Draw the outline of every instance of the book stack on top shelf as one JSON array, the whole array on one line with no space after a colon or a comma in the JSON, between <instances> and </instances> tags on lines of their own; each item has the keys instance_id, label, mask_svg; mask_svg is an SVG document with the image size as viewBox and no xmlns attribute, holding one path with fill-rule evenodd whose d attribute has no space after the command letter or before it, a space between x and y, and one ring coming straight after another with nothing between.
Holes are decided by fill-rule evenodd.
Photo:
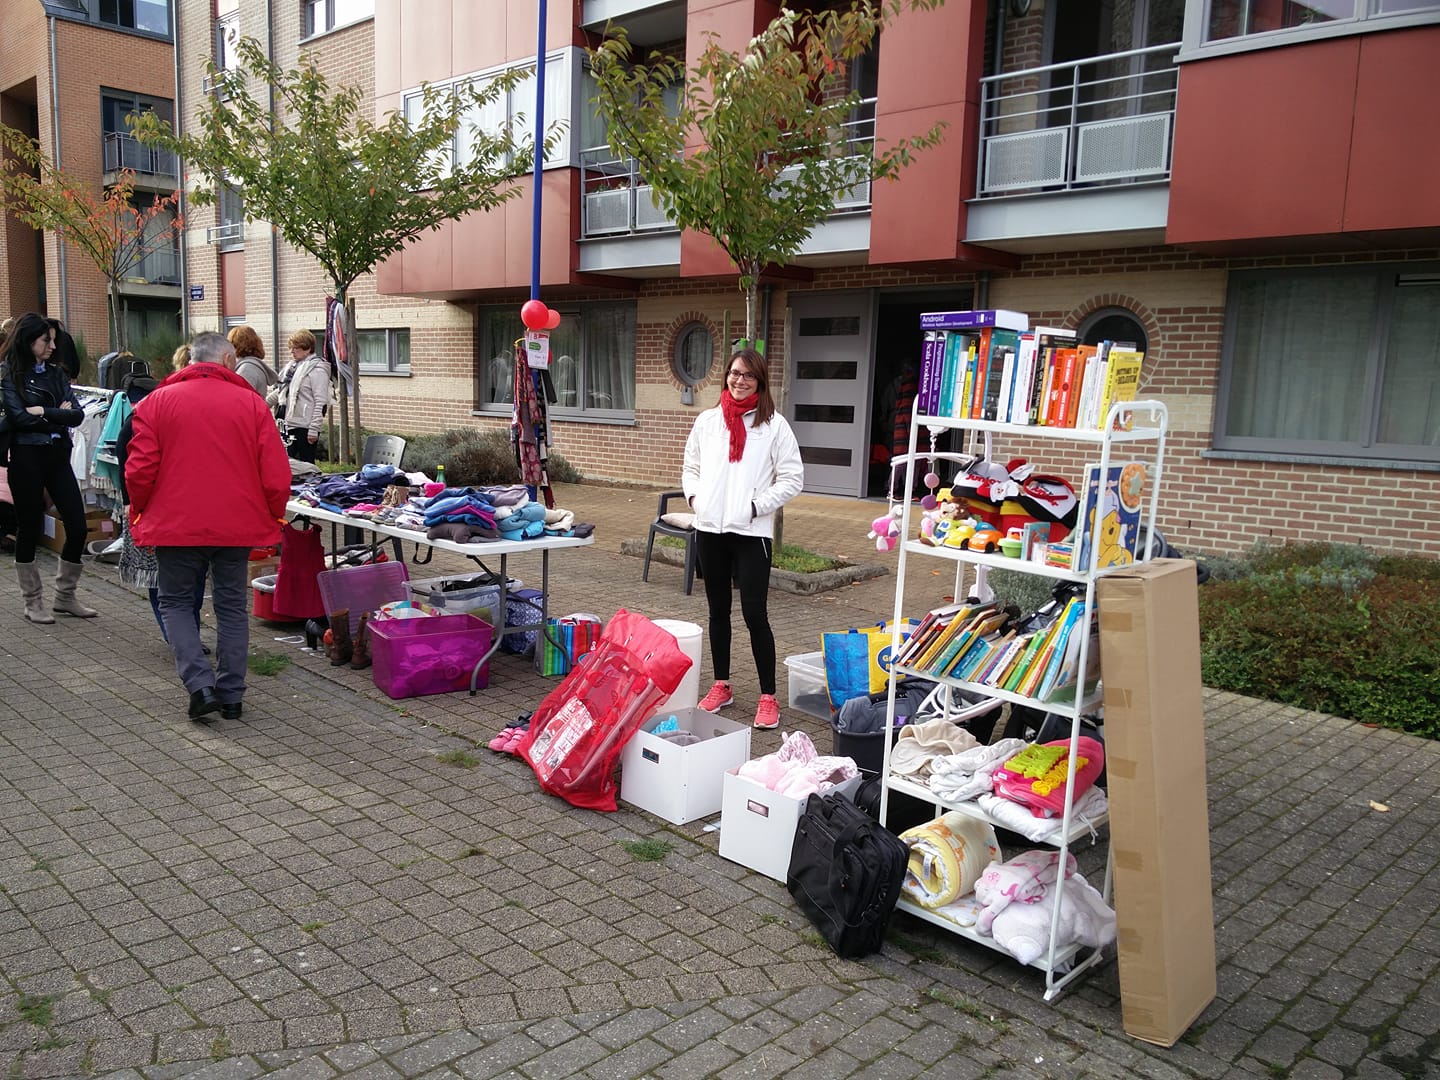
<instances>
[{"instance_id":1,"label":"book stack on top shelf","mask_svg":"<svg viewBox=\"0 0 1440 1080\"><path fill-rule=\"evenodd\" d=\"M929 313L922 316L923 346L918 396L922 415L946 419L991 421L1004 424L1100 430L1113 404L1135 401L1144 354L1129 345L1105 340L1096 345L1080 345L1072 331L1047 327L1031 328L1026 314L1000 309L977 311Z\"/></svg>"}]
</instances>

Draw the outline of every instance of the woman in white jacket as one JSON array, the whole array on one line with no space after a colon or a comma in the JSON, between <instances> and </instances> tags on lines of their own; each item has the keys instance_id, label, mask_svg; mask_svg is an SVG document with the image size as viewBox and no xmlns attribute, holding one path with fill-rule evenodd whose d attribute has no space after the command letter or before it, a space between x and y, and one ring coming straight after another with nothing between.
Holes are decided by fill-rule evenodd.
<instances>
[{"instance_id":1,"label":"woman in white jacket","mask_svg":"<svg viewBox=\"0 0 1440 1080\"><path fill-rule=\"evenodd\" d=\"M715 682L698 706L713 713L735 701L730 681L732 580L739 586L742 616L748 630L761 691L754 724L758 728L776 728L780 720L776 694L776 651L767 608L775 512L802 490L804 470L798 444L788 423L776 411L769 387L768 364L763 355L751 349L741 349L731 356L718 407L699 414L687 441L682 476L684 493L696 516L697 549L708 601L710 646Z\"/></svg>"},{"instance_id":2,"label":"woman in white jacket","mask_svg":"<svg viewBox=\"0 0 1440 1080\"><path fill-rule=\"evenodd\" d=\"M330 394L329 362L314 354L316 339L310 331L302 329L291 334L288 343L292 359L281 372L279 381L266 397L285 431L288 454L291 459L315 463L320 431Z\"/></svg>"}]
</instances>

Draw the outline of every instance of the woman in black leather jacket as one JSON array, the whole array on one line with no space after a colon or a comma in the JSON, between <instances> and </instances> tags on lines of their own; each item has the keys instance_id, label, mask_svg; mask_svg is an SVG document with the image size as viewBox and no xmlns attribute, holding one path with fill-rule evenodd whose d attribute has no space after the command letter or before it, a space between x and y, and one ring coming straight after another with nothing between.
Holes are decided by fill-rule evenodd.
<instances>
[{"instance_id":1,"label":"woman in black leather jacket","mask_svg":"<svg viewBox=\"0 0 1440 1080\"><path fill-rule=\"evenodd\" d=\"M75 594L82 568L81 557L88 527L83 501L70 461L71 444L70 429L81 424L85 413L75 404L68 377L58 364L48 362L55 348L47 319L29 312L17 320L0 352L0 392L11 435L9 479L17 519L16 570L25 603L25 617L35 623L53 623L55 618L44 609L41 577L34 561L48 491L66 535L55 583L54 611L85 618L94 617L98 612L80 603Z\"/></svg>"}]
</instances>

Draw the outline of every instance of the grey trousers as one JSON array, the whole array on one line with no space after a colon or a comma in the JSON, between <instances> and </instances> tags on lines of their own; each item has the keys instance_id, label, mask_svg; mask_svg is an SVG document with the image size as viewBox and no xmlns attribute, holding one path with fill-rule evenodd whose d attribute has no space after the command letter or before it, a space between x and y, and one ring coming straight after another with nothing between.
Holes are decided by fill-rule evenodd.
<instances>
[{"instance_id":1,"label":"grey trousers","mask_svg":"<svg viewBox=\"0 0 1440 1080\"><path fill-rule=\"evenodd\" d=\"M157 547L159 610L168 641L175 658L177 672L188 693L212 686L223 703L240 703L246 686L249 628L246 594L249 549L245 547ZM213 671L210 660L203 653L193 605L197 583L202 582L207 568L212 581L211 594L218 628Z\"/></svg>"}]
</instances>

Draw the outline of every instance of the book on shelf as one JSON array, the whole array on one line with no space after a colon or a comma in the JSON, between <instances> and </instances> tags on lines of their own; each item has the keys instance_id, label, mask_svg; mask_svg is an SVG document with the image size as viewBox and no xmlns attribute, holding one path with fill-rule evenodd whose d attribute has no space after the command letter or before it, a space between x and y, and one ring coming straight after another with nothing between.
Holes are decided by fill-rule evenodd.
<instances>
[{"instance_id":1,"label":"book on shelf","mask_svg":"<svg viewBox=\"0 0 1440 1080\"><path fill-rule=\"evenodd\" d=\"M942 631L957 614L967 611L967 604L960 603L940 606L927 612L909 638L903 643L900 651L895 658L895 662L907 666L932 643L936 634Z\"/></svg>"},{"instance_id":2,"label":"book on shelf","mask_svg":"<svg viewBox=\"0 0 1440 1080\"><path fill-rule=\"evenodd\" d=\"M979 330L974 341L973 359L967 389L967 395L960 414L962 418L982 419L982 406L987 379L992 339L994 331L990 326Z\"/></svg>"},{"instance_id":3,"label":"book on shelf","mask_svg":"<svg viewBox=\"0 0 1440 1080\"><path fill-rule=\"evenodd\" d=\"M1043 646L1053 627L1054 623L1035 631L1029 637L1020 655L1000 684L1001 689L1014 692L1028 671L1032 662Z\"/></svg>"},{"instance_id":4,"label":"book on shelf","mask_svg":"<svg viewBox=\"0 0 1440 1080\"><path fill-rule=\"evenodd\" d=\"M1071 630L1084 614L1085 603L1077 597L1072 597L1068 602L1049 640L1033 664L1031 674L1022 685L1022 694L1042 699L1049 692L1058 673Z\"/></svg>"},{"instance_id":5,"label":"book on shelf","mask_svg":"<svg viewBox=\"0 0 1440 1080\"><path fill-rule=\"evenodd\" d=\"M1068 401L1068 386L1078 361L1078 346L1057 347L1053 352L1050 368L1047 378L1046 400L1043 405L1044 417L1043 423L1047 426L1063 427L1062 401Z\"/></svg>"},{"instance_id":6,"label":"book on shelf","mask_svg":"<svg viewBox=\"0 0 1440 1080\"><path fill-rule=\"evenodd\" d=\"M1030 409L1030 424L1043 425L1046 421L1049 393L1055 370L1055 355L1058 349L1074 346L1076 340L1073 333L1041 327L1037 332L1037 356L1032 378Z\"/></svg>"},{"instance_id":7,"label":"book on shelf","mask_svg":"<svg viewBox=\"0 0 1440 1080\"><path fill-rule=\"evenodd\" d=\"M916 397L919 413L923 415L934 415L934 409L938 403L939 380L943 363L943 333L938 331L925 332L923 339L922 357Z\"/></svg>"},{"instance_id":8,"label":"book on shelf","mask_svg":"<svg viewBox=\"0 0 1440 1080\"><path fill-rule=\"evenodd\" d=\"M947 673L953 677L963 681L977 682L977 674L993 657L1000 646L1002 635L997 632L992 633L975 640Z\"/></svg>"},{"instance_id":9,"label":"book on shelf","mask_svg":"<svg viewBox=\"0 0 1440 1080\"><path fill-rule=\"evenodd\" d=\"M1102 427L1112 405L1136 401L1140 374L1145 353L1127 347L1113 346L1110 351L1100 405L1097 411L1096 427ZM1116 423L1116 430L1131 430L1134 418L1128 413Z\"/></svg>"},{"instance_id":10,"label":"book on shelf","mask_svg":"<svg viewBox=\"0 0 1440 1080\"><path fill-rule=\"evenodd\" d=\"M1051 623L1042 642L1032 658L1016 688L1016 692L1028 696L1033 696L1041 681L1057 643L1068 620L1072 618L1076 607L1084 604L1077 596L1068 598L1060 613Z\"/></svg>"},{"instance_id":11,"label":"book on shelf","mask_svg":"<svg viewBox=\"0 0 1440 1080\"><path fill-rule=\"evenodd\" d=\"M1020 558L1025 561L1031 560L1036 544L1048 544L1051 531L1051 522L1032 521L1026 523L1022 528Z\"/></svg>"},{"instance_id":12,"label":"book on shelf","mask_svg":"<svg viewBox=\"0 0 1440 1080\"><path fill-rule=\"evenodd\" d=\"M962 662L973 645L984 636L997 630L1009 616L1003 611L995 611L995 605L991 604L970 619L947 647L942 656L927 669L937 677L948 675Z\"/></svg>"},{"instance_id":13,"label":"book on shelf","mask_svg":"<svg viewBox=\"0 0 1440 1080\"><path fill-rule=\"evenodd\" d=\"M994 657L980 669L974 681L988 686L997 687L1028 643L1029 635L1017 635L1012 629L1004 638Z\"/></svg>"},{"instance_id":14,"label":"book on shelf","mask_svg":"<svg viewBox=\"0 0 1440 1080\"><path fill-rule=\"evenodd\" d=\"M1074 429L1077 425L1077 418L1085 373L1098 351L1095 346L1082 344L1075 347L1073 364L1068 368L1060 390L1060 397L1057 409L1057 426Z\"/></svg>"},{"instance_id":15,"label":"book on shelf","mask_svg":"<svg viewBox=\"0 0 1440 1080\"><path fill-rule=\"evenodd\" d=\"M992 331L990 336L989 357L980 409L980 419L1002 422L1001 405L1005 398L1007 377L1012 377L1018 351L1019 335L1015 332L1001 329Z\"/></svg>"},{"instance_id":16,"label":"book on shelf","mask_svg":"<svg viewBox=\"0 0 1440 1080\"><path fill-rule=\"evenodd\" d=\"M1003 309L985 309L961 311L921 313L920 320L920 330L971 330L987 327L998 327L1022 332L1029 329L1029 319L1027 314Z\"/></svg>"},{"instance_id":17,"label":"book on shelf","mask_svg":"<svg viewBox=\"0 0 1440 1080\"><path fill-rule=\"evenodd\" d=\"M1068 637L1065 650L1056 679L1051 687L1041 695L1044 700L1053 702L1061 692L1076 685L1079 662L1080 645L1086 636L1073 629ZM1099 674L1099 624L1092 624L1089 635L1089 645L1086 658L1086 673L1084 681L1087 690L1096 684Z\"/></svg>"},{"instance_id":18,"label":"book on shelf","mask_svg":"<svg viewBox=\"0 0 1440 1080\"><path fill-rule=\"evenodd\" d=\"M1098 345L1086 364L1086 369L1082 380L1079 405L1074 426L1083 429L1093 429L1098 425L1097 412L1108 354L1112 344L1109 340L1103 340Z\"/></svg>"},{"instance_id":19,"label":"book on shelf","mask_svg":"<svg viewBox=\"0 0 1440 1080\"><path fill-rule=\"evenodd\" d=\"M962 637L967 618L964 613L959 613L948 620L932 637L931 641L915 660L915 668L924 671L932 671L953 644Z\"/></svg>"},{"instance_id":20,"label":"book on shelf","mask_svg":"<svg viewBox=\"0 0 1440 1080\"><path fill-rule=\"evenodd\" d=\"M1029 407L1030 384L1033 377L1033 369L1038 349L1036 332L1032 330L1020 335L1017 347L1017 357L1012 376L1006 391L1002 392L1004 415L1002 419L1006 422L1019 425L1030 424Z\"/></svg>"},{"instance_id":21,"label":"book on shelf","mask_svg":"<svg viewBox=\"0 0 1440 1080\"><path fill-rule=\"evenodd\" d=\"M1133 563L1137 552L1140 517L1148 482L1145 462L1130 461L1110 464L1102 484L1101 467L1097 462L1086 466L1080 494L1080 504L1074 533L1068 538L1073 547L1072 569L1087 574L1091 569L1091 553L1094 548L1094 569Z\"/></svg>"},{"instance_id":22,"label":"book on shelf","mask_svg":"<svg viewBox=\"0 0 1440 1080\"><path fill-rule=\"evenodd\" d=\"M966 335L964 349L961 358L961 368L957 378L957 389L952 409L947 415L960 419L969 418L969 404L973 393L978 355L978 347L977 338L972 335Z\"/></svg>"},{"instance_id":23,"label":"book on shelf","mask_svg":"<svg viewBox=\"0 0 1440 1080\"><path fill-rule=\"evenodd\" d=\"M940 355L938 391L933 416L949 416L954 397L954 392L956 365L956 349L960 335L943 330L940 334Z\"/></svg>"}]
</instances>

